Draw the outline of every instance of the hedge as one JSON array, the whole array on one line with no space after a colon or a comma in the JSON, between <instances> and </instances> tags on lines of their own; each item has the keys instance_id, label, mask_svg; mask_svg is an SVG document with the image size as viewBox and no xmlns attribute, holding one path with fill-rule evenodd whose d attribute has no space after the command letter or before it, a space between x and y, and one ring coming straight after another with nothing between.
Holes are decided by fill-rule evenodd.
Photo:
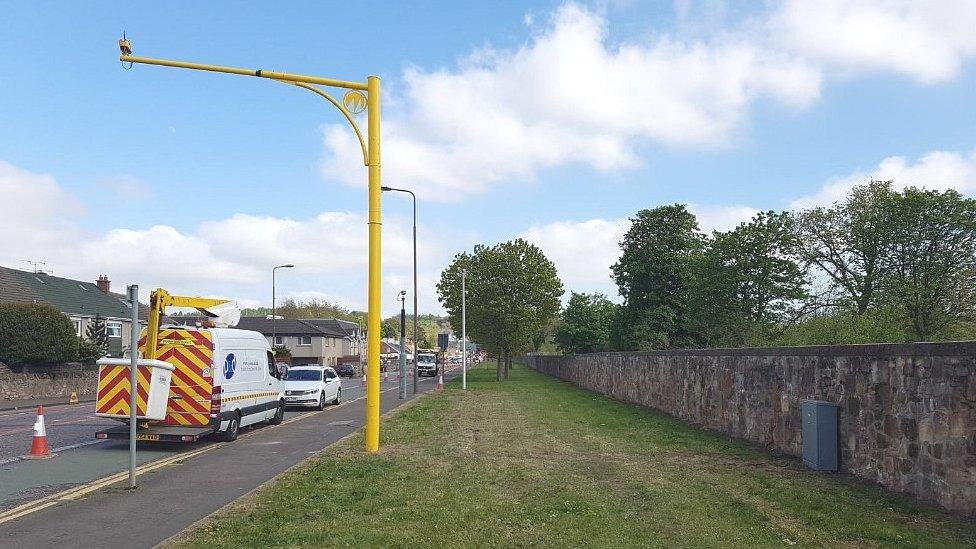
<instances>
[{"instance_id":1,"label":"hedge","mask_svg":"<svg viewBox=\"0 0 976 549\"><path fill-rule=\"evenodd\" d=\"M75 360L79 350L79 340L71 321L56 308L46 304L9 304L0 304L0 361L12 365L60 363Z\"/></svg>"}]
</instances>

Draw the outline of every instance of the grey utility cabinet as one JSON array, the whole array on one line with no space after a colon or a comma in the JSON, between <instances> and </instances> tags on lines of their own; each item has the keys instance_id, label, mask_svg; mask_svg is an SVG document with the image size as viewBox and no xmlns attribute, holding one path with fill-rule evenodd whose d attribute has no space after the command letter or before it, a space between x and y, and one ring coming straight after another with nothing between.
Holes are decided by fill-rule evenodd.
<instances>
[{"instance_id":1,"label":"grey utility cabinet","mask_svg":"<svg viewBox=\"0 0 976 549\"><path fill-rule=\"evenodd\" d=\"M815 400L803 400L801 408L802 420L802 455L804 463L810 468L820 471L838 471L838 405L830 402Z\"/></svg>"}]
</instances>

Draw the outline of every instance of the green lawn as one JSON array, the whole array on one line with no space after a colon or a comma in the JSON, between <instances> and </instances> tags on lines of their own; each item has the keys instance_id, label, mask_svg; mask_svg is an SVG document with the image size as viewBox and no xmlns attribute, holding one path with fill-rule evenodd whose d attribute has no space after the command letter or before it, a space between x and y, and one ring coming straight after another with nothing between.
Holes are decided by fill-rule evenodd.
<instances>
[{"instance_id":1,"label":"green lawn","mask_svg":"<svg viewBox=\"0 0 976 549\"><path fill-rule=\"evenodd\" d=\"M183 538L180 543L190 547L340 546L413 547L495 546L704 547L976 547L976 526L844 477L814 474L794 460L773 459L748 447L657 413L613 401L519 367L507 382L495 383L492 371L472 371L466 393L453 381L442 395L429 395L385 420L380 453L364 455L362 435L354 436L253 496L244 499Z\"/></svg>"}]
</instances>

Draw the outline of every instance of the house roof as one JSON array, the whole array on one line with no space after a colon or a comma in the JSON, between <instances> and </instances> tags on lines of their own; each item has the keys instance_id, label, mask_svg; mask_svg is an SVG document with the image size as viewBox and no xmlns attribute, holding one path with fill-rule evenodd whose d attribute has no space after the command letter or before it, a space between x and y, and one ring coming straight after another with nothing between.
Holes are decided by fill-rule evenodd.
<instances>
[{"instance_id":1,"label":"house roof","mask_svg":"<svg viewBox=\"0 0 976 549\"><path fill-rule=\"evenodd\" d=\"M265 335L277 334L283 336L300 336L305 335L322 337L343 338L349 335L345 330L333 326L330 321L334 322L334 319L304 319L300 320L288 319L280 319L274 320L264 317L241 317L236 327L242 329L257 331Z\"/></svg>"},{"instance_id":2,"label":"house roof","mask_svg":"<svg viewBox=\"0 0 976 549\"><path fill-rule=\"evenodd\" d=\"M121 294L102 292L95 283L79 281L45 274L0 267L0 302L17 303L46 303L54 306L67 315L90 316L100 315L101 317L126 319L131 317L131 310L125 299ZM140 303L140 318L145 319L148 315L148 307Z\"/></svg>"},{"instance_id":3,"label":"house roof","mask_svg":"<svg viewBox=\"0 0 976 549\"><path fill-rule=\"evenodd\" d=\"M282 336L301 336L305 335L319 337L344 338L354 335L359 326L355 323L336 319L279 319L275 321L264 316L242 316L234 328L256 331L268 336L275 334ZM172 324L192 326L207 319L206 317L191 315L172 316Z\"/></svg>"},{"instance_id":4,"label":"house roof","mask_svg":"<svg viewBox=\"0 0 976 549\"><path fill-rule=\"evenodd\" d=\"M347 336L355 335L359 329L359 325L354 322L337 319L306 319L302 321L317 327L318 328L330 331L334 333L341 333Z\"/></svg>"}]
</instances>

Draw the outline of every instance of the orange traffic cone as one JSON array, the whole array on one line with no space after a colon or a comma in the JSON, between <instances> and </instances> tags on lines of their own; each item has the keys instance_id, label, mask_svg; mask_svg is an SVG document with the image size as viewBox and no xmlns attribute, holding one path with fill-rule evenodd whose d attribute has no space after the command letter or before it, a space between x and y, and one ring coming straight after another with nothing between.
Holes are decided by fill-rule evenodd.
<instances>
[{"instance_id":1,"label":"orange traffic cone","mask_svg":"<svg viewBox=\"0 0 976 549\"><path fill-rule=\"evenodd\" d=\"M383 381L387 381L388 379L388 371L384 370L383 372L383 376L382 377Z\"/></svg>"},{"instance_id":2,"label":"orange traffic cone","mask_svg":"<svg viewBox=\"0 0 976 549\"><path fill-rule=\"evenodd\" d=\"M30 459L47 458L52 457L47 441L44 418L44 411L43 406L38 406L37 413L37 419L33 427L34 433L30 453L25 457Z\"/></svg>"},{"instance_id":3,"label":"orange traffic cone","mask_svg":"<svg viewBox=\"0 0 976 549\"><path fill-rule=\"evenodd\" d=\"M362 379L362 386L365 387L367 386L367 377L366 373L364 373Z\"/></svg>"},{"instance_id":4,"label":"orange traffic cone","mask_svg":"<svg viewBox=\"0 0 976 549\"><path fill-rule=\"evenodd\" d=\"M438 377L438 381L436 386L436 390L439 391L443 391L444 386L443 385L443 373L440 373Z\"/></svg>"}]
</instances>

